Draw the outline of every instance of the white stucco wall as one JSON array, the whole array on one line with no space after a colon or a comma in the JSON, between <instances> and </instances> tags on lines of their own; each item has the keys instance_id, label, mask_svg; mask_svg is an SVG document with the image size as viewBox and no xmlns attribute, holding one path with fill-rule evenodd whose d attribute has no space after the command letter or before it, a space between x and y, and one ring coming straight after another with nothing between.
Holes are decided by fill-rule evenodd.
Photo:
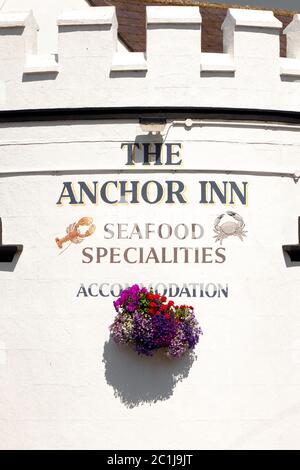
<instances>
[{"instance_id":1,"label":"white stucco wall","mask_svg":"<svg viewBox=\"0 0 300 470\"><path fill-rule=\"evenodd\" d=\"M51 53L58 53L58 48L57 23L57 18L63 9L70 8L78 9L89 8L89 4L84 0L6 0L0 1L0 12L7 12L33 10L39 27L37 39L38 41L38 50L40 54Z\"/></svg>"},{"instance_id":2,"label":"white stucco wall","mask_svg":"<svg viewBox=\"0 0 300 470\"><path fill-rule=\"evenodd\" d=\"M283 256L282 245L297 243L297 222L300 198L298 181L300 136L298 125L263 123L198 121L190 128L179 122L167 122L165 142L182 144L180 166L126 167L126 152L121 143L149 141L136 120L109 120L0 123L0 195L4 244L24 244L23 253L11 264L0 263L0 447L4 449L92 448L142 449L299 448L299 407L300 377L299 266L290 264ZM199 15L193 10L148 10L150 21L146 70L144 57L122 54L123 71L110 72L111 63L122 68L113 53L116 42L116 25L113 9L97 10L93 13L67 14L61 17L59 72L54 76L44 71L24 73L26 62L24 47L32 50L32 34L25 34L34 23L31 17L23 16L25 36L16 34L0 36L0 51L4 65L0 72L2 87L2 110L91 106L200 106L299 110L298 75L282 80L278 50L278 29L271 14L248 16L248 28L258 30L237 31L239 47L234 49L236 56L204 56L216 69L205 76L200 75L203 59L195 55L195 37L199 37ZM81 285L104 284L104 293L108 295L108 286L133 282L175 284L219 284L228 286L228 296L180 297L177 301L194 305L204 332L197 347L197 360L167 361L160 358L141 358L128 349L121 349L109 342L109 327L114 317L112 298L77 295ZM215 242L213 229L216 218L230 209L243 217L247 233L243 240L233 236L223 240L226 256L225 263L185 263L182 259L177 263L113 263L106 257L99 263L83 263L82 250L87 247L116 247L121 253L129 246L142 248L209 247L212 255L221 244ZM153 179L165 186L166 181L177 180L185 184L186 204L149 204L141 200L136 204L94 204L86 200L84 205L57 204L65 182L73 182L76 191L78 181L103 183L110 180L138 180L141 184ZM146 223L175 225L197 223L204 227L204 235L200 240L171 238L163 241L156 235L147 240L105 239L104 227L106 223L140 224L142 231ZM217 197L214 204L200 204L199 181L216 181L222 189L223 182L248 183L248 203L224 204ZM71 245L64 253L58 249L54 238L64 236L66 227L82 217L92 217L97 231L80 245ZM8 16L2 18L2 27L14 29L21 26L8 26ZM258 50L254 45L268 38L265 49ZM171 35L171 43L163 47L166 31ZM180 50L183 30L187 41ZM228 24L242 21L238 16Z\"/></svg>"},{"instance_id":3,"label":"white stucco wall","mask_svg":"<svg viewBox=\"0 0 300 470\"><path fill-rule=\"evenodd\" d=\"M300 72L300 22L297 14L286 30L288 47L288 58L281 58L279 52L279 35L282 25L274 16L272 12L230 9L223 25L224 54L201 53L201 16L198 7L147 7L147 47L146 56L142 53L131 53L122 48L118 48L116 15L113 7L90 7L80 10L63 11L58 17L58 56L39 53L37 46L37 15L25 11L17 15L5 11L0 14L0 28L4 31L0 38L0 56L3 66L0 71L0 110L17 109L77 107L154 106L177 106L253 108L277 110L299 111L300 105L298 89ZM51 9L51 18L58 13Z\"/></svg>"},{"instance_id":4,"label":"white stucco wall","mask_svg":"<svg viewBox=\"0 0 300 470\"><path fill-rule=\"evenodd\" d=\"M2 171L7 174L1 178L0 190L4 243L23 243L24 250L13 272L8 272L8 265L0 270L1 298L0 328L1 334L1 448L44 448L283 448L298 447L299 355L299 268L286 266L282 251L283 244L296 242L300 186L288 175L293 173L298 161L299 133L295 129L260 126L200 125L189 131L179 125L170 129L167 142L181 142L183 163L177 173L165 174L155 167L146 175L138 164L131 173L125 173L126 153L119 147L123 141L134 141L140 130L136 122L92 122L55 124L0 125ZM105 283L104 294L109 294L108 284L127 283L203 283L228 284L228 298L176 298L176 303L188 302L195 306L204 334L197 348L198 357L191 367L184 361L173 362L139 357L110 343L108 328L114 317L112 297L77 296L81 284ZM106 257L99 263L83 264L83 247L117 247L122 250L131 245L145 248L167 246L216 247L213 229L215 218L230 209L239 213L245 220L247 235L243 242L234 236L225 240L226 262L222 264L184 264L146 264L110 263ZM87 201L84 206L57 205L64 181L104 182L112 179L141 180L182 180L186 186L187 204L125 204L109 205L101 202L96 206ZM205 228L202 240L160 240L156 234L149 240L104 240L104 223L139 224L142 231L149 222L159 224L200 223ZM249 182L248 205L199 204L198 183L202 180ZM54 237L64 235L66 226L84 216L93 217L97 231L81 245L73 245L60 255ZM171 374L187 375L178 384ZM139 430L147 424L147 440ZM231 170L244 171L244 175L225 173Z\"/></svg>"}]
</instances>

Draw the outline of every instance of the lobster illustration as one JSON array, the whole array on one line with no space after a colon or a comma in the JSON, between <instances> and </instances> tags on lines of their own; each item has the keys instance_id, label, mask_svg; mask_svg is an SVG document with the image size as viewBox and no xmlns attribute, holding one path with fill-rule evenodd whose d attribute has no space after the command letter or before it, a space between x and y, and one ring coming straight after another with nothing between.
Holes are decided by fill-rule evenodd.
<instances>
[{"instance_id":1,"label":"lobster illustration","mask_svg":"<svg viewBox=\"0 0 300 470\"><path fill-rule=\"evenodd\" d=\"M66 228L67 235L62 238L56 238L55 240L57 245L60 249L63 248L64 243L69 242L76 244L80 243L87 237L91 236L95 231L96 227L93 223L93 219L89 217L83 217L76 223L71 224ZM88 226L88 229L82 234L79 228L83 226Z\"/></svg>"}]
</instances>

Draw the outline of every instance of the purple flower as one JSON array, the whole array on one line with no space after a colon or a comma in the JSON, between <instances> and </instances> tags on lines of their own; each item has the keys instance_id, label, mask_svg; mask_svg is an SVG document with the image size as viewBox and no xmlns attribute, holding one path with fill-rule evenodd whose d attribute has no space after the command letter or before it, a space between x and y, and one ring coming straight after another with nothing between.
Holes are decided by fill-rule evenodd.
<instances>
[{"instance_id":1,"label":"purple flower","mask_svg":"<svg viewBox=\"0 0 300 470\"><path fill-rule=\"evenodd\" d=\"M148 290L135 284L129 288L122 291L118 299L113 302L117 314L113 323L110 327L111 335L115 342L120 343L130 343L134 345L136 350L139 354L152 355L154 350L164 348L168 357L180 357L189 349L193 349L199 341L199 337L203 334L201 329L197 321L192 307L182 306L178 308L170 307L166 313L166 309L160 311L158 302L157 314L150 315L147 305L147 298Z\"/></svg>"},{"instance_id":2,"label":"purple flower","mask_svg":"<svg viewBox=\"0 0 300 470\"><path fill-rule=\"evenodd\" d=\"M155 315L152 319L153 329L154 331L153 336L153 340L156 348L168 347L170 343L176 334L176 325L175 318L166 319L164 315Z\"/></svg>"},{"instance_id":3,"label":"purple flower","mask_svg":"<svg viewBox=\"0 0 300 470\"><path fill-rule=\"evenodd\" d=\"M132 336L135 343L137 352L140 354L151 355L154 348L153 335L153 328L152 321L151 317L147 317L140 313L135 313L133 319L133 325Z\"/></svg>"}]
</instances>

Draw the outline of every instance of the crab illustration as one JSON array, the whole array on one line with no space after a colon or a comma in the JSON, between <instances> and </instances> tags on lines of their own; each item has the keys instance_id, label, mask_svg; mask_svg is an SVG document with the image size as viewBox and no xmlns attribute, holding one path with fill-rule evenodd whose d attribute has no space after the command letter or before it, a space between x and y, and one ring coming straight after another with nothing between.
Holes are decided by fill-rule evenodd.
<instances>
[{"instance_id":1,"label":"crab illustration","mask_svg":"<svg viewBox=\"0 0 300 470\"><path fill-rule=\"evenodd\" d=\"M77 244L82 242L84 238L91 236L95 231L96 227L93 223L93 219L89 217L83 217L76 223L71 224L66 228L67 235L61 239L57 237L55 240L59 248L63 247L64 243L68 242L68 241L72 243ZM85 233L81 233L80 228L80 227L84 226L89 226Z\"/></svg>"},{"instance_id":2,"label":"crab illustration","mask_svg":"<svg viewBox=\"0 0 300 470\"><path fill-rule=\"evenodd\" d=\"M227 211L227 214L235 220L235 221L230 220L226 221L221 224L220 223L222 219L226 214L222 214L216 218L214 225L214 232L217 234L214 236L216 242L220 241L221 246L224 239L232 236L236 236L242 241L246 235L247 231L244 230L245 226L243 219L240 215L236 213L231 211Z\"/></svg>"}]
</instances>

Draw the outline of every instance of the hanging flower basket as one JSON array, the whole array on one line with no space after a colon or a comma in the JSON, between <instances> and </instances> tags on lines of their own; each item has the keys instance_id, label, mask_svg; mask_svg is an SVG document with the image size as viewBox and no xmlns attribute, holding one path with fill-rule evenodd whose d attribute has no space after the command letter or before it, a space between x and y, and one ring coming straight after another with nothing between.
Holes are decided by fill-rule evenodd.
<instances>
[{"instance_id":1,"label":"hanging flower basket","mask_svg":"<svg viewBox=\"0 0 300 470\"><path fill-rule=\"evenodd\" d=\"M188 350L193 349L198 342L201 334L203 334L201 328L196 320L193 307L184 305L176 306L173 301L168 301L166 297L149 291L145 288L141 288L137 285L130 286L130 288L123 290L119 298L113 303L117 314L113 323L110 327L111 336L116 343L125 344L132 344L138 353L149 356L156 350L163 349L168 357L174 358L182 356Z\"/></svg>"}]
</instances>

